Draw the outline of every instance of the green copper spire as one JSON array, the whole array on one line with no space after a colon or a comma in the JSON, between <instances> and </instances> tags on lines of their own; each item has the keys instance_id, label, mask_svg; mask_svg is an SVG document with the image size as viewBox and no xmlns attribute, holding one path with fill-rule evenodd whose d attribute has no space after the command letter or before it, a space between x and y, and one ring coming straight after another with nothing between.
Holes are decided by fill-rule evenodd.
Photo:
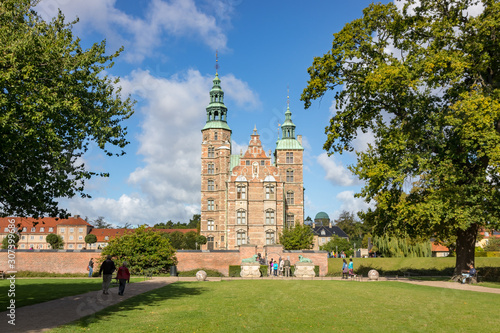
<instances>
[{"instance_id":1,"label":"green copper spire","mask_svg":"<svg viewBox=\"0 0 500 333\"><path fill-rule=\"evenodd\" d=\"M224 104L224 93L220 85L221 81L219 78L217 71L213 80L213 86L210 92L210 102L206 109L207 115L207 120L206 124L203 129L216 128L221 128L231 130L227 124L227 108ZM218 68L218 65L215 66Z\"/></svg>"},{"instance_id":2,"label":"green copper spire","mask_svg":"<svg viewBox=\"0 0 500 333\"><path fill-rule=\"evenodd\" d=\"M277 149L295 149L304 150L301 144L295 137L295 124L292 122L291 117L292 114L289 107L289 99L287 96L287 110L285 113L285 122L281 125L282 133L282 138L277 141Z\"/></svg>"}]
</instances>

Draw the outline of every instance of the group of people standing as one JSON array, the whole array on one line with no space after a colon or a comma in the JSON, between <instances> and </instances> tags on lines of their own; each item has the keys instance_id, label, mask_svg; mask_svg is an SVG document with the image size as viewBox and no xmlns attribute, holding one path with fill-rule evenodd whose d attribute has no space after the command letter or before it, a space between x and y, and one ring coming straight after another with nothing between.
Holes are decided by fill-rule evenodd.
<instances>
[{"instance_id":1,"label":"group of people standing","mask_svg":"<svg viewBox=\"0 0 500 333\"><path fill-rule=\"evenodd\" d=\"M290 261L288 256L287 259L279 258L278 260L274 260L272 257L270 261L269 262L269 276L277 276L290 277L290 268L291 266Z\"/></svg>"},{"instance_id":2,"label":"group of people standing","mask_svg":"<svg viewBox=\"0 0 500 333\"><path fill-rule=\"evenodd\" d=\"M112 256L108 255L105 261L101 264L99 272L99 277L103 276L102 290L105 295L109 294L109 287L112 279L112 275L116 269L115 263L112 260ZM119 288L118 295L123 296L125 288L126 283L129 282L130 284L130 273L127 267L128 264L125 260L122 265L118 269L116 278L119 282ZM94 264L92 257L88 264L89 277L92 277Z\"/></svg>"},{"instance_id":3,"label":"group of people standing","mask_svg":"<svg viewBox=\"0 0 500 333\"><path fill-rule=\"evenodd\" d=\"M342 279L347 279L354 276L355 275L353 269L353 263L352 259L349 259L349 263L347 263L346 259L343 259L342 272Z\"/></svg>"}]
</instances>

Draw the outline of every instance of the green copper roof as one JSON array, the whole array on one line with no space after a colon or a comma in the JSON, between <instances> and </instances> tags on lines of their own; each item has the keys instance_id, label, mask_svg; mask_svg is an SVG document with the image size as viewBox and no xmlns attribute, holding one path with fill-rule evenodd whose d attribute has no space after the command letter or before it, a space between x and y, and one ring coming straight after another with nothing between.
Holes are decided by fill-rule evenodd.
<instances>
[{"instance_id":1,"label":"green copper roof","mask_svg":"<svg viewBox=\"0 0 500 333\"><path fill-rule=\"evenodd\" d=\"M315 220L318 219L329 219L329 217L327 213L323 212L320 212L316 214L315 219Z\"/></svg>"},{"instance_id":2,"label":"green copper roof","mask_svg":"<svg viewBox=\"0 0 500 333\"><path fill-rule=\"evenodd\" d=\"M287 150L291 149L300 150L304 150L304 149L297 139L282 139L277 141L277 145L276 149L279 150Z\"/></svg>"},{"instance_id":3,"label":"green copper roof","mask_svg":"<svg viewBox=\"0 0 500 333\"><path fill-rule=\"evenodd\" d=\"M210 121L208 122L207 122L202 130L211 129L222 129L231 130L228 125L227 122L223 121Z\"/></svg>"},{"instance_id":4,"label":"green copper roof","mask_svg":"<svg viewBox=\"0 0 500 333\"><path fill-rule=\"evenodd\" d=\"M232 171L234 167L239 165L240 163L240 155L230 155L230 171Z\"/></svg>"}]
</instances>

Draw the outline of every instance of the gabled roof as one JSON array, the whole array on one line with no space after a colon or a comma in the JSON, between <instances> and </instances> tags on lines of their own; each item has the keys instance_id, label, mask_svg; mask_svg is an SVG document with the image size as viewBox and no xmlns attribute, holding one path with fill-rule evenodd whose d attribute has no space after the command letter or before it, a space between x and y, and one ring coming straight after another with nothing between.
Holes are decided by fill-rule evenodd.
<instances>
[{"instance_id":1,"label":"gabled roof","mask_svg":"<svg viewBox=\"0 0 500 333\"><path fill-rule=\"evenodd\" d=\"M342 238L348 238L348 235L342 230L339 227L335 226L330 227L328 226L318 226L314 227L311 227L313 231L313 234L318 236L321 237L332 237L336 235ZM324 235L322 235L322 230L324 231Z\"/></svg>"},{"instance_id":2,"label":"gabled roof","mask_svg":"<svg viewBox=\"0 0 500 333\"><path fill-rule=\"evenodd\" d=\"M107 242L113 238L124 235L125 234L134 232L135 229L121 228L117 229L113 229L107 228L108 229L100 228L99 229L93 228L89 234L95 234L98 242ZM150 228L146 228L146 230L151 229L155 231L166 233L170 233L178 231L184 234L191 231L197 232L197 229L170 229Z\"/></svg>"},{"instance_id":3,"label":"gabled roof","mask_svg":"<svg viewBox=\"0 0 500 333\"><path fill-rule=\"evenodd\" d=\"M431 248L432 252L449 252L449 249L447 247L437 243L433 242L431 242Z\"/></svg>"}]
</instances>

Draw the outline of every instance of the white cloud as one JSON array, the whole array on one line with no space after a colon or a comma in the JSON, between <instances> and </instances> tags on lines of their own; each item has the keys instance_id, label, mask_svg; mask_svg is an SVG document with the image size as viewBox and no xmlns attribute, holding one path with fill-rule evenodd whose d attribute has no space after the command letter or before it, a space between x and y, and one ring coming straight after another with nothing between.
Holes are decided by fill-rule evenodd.
<instances>
[{"instance_id":1,"label":"white cloud","mask_svg":"<svg viewBox=\"0 0 500 333\"><path fill-rule=\"evenodd\" d=\"M345 167L341 163L337 162L334 157L328 157L327 153L323 153L317 157L317 161L321 167L325 170L326 174L325 178L331 182L335 185L346 186L358 185L361 183L353 177L351 172Z\"/></svg>"},{"instance_id":2,"label":"white cloud","mask_svg":"<svg viewBox=\"0 0 500 333\"><path fill-rule=\"evenodd\" d=\"M193 0L151 0L145 11L144 18L130 15L116 8L116 0L92 0L80 1L58 0L47 0L41 2L36 8L43 18L47 20L55 16L59 7L69 21L74 20L77 16L81 22L74 27L77 34L94 31L104 34L108 40L113 41L113 48L120 45L125 45L126 52L124 54L125 59L131 62L139 62L152 53L162 43L165 36L182 37L193 37L200 39L211 48L222 50L226 49L227 38L214 15L210 15L201 11Z\"/></svg>"},{"instance_id":3,"label":"white cloud","mask_svg":"<svg viewBox=\"0 0 500 333\"><path fill-rule=\"evenodd\" d=\"M340 208L330 215L331 220L337 219L342 211L346 211L351 212L355 214L360 211L365 211L372 206L373 209L373 204L366 203L363 198L354 198L354 191L344 191L337 194L336 199L341 202Z\"/></svg>"}]
</instances>

